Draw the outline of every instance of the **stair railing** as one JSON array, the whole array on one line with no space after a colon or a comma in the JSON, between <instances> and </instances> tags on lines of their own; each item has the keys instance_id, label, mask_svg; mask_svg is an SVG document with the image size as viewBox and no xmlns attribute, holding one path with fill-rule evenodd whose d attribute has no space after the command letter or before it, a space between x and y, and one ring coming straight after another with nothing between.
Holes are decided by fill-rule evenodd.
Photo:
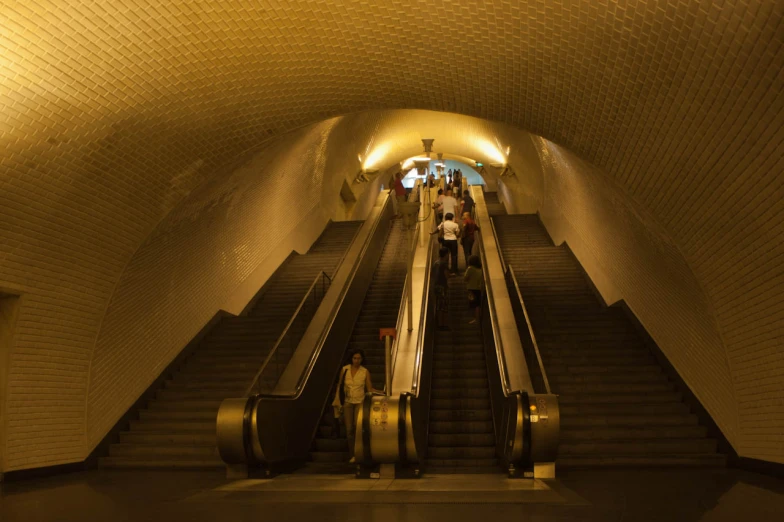
<instances>
[{"instance_id":1,"label":"stair railing","mask_svg":"<svg viewBox=\"0 0 784 522\"><path fill-rule=\"evenodd\" d=\"M538 366L540 374L541 383L544 387L547 394L551 394L551 390L538 345L522 294L520 288L516 275L512 266L508 266L507 272L517 295L527 325L528 337L522 336L523 341L531 344L525 351L529 369ZM534 362L530 356L532 351L536 358L536 365L532 364ZM535 390L539 393L542 391Z\"/></svg>"},{"instance_id":2,"label":"stair railing","mask_svg":"<svg viewBox=\"0 0 784 522\"><path fill-rule=\"evenodd\" d=\"M499 244L498 252L500 259L502 265L503 273L506 274L508 269L508 266L505 260L502 249L501 249ZM493 218L490 216L488 216L494 236L498 242L499 236L496 229Z\"/></svg>"},{"instance_id":3,"label":"stair railing","mask_svg":"<svg viewBox=\"0 0 784 522\"><path fill-rule=\"evenodd\" d=\"M249 387L245 391L245 396L272 392L283 370L288 363L314 313L321 303L332 282L331 277L322 270L316 276L272 348L267 355Z\"/></svg>"},{"instance_id":4,"label":"stair railing","mask_svg":"<svg viewBox=\"0 0 784 522\"><path fill-rule=\"evenodd\" d=\"M396 329L400 330L405 325L405 316L406 304L408 297L410 272L407 268L407 273L404 282L404 286L399 305L396 321ZM407 264L412 253L416 248L420 231L420 222L418 219L411 243L406 242L407 246L405 250ZM408 196L408 202L414 202L421 201L421 191L424 186L421 180L417 179L414 186ZM394 371L396 363L400 336L398 335L395 339L391 348L392 352L391 361L392 368L390 374L394 376ZM384 392L387 392L385 385Z\"/></svg>"}]
</instances>

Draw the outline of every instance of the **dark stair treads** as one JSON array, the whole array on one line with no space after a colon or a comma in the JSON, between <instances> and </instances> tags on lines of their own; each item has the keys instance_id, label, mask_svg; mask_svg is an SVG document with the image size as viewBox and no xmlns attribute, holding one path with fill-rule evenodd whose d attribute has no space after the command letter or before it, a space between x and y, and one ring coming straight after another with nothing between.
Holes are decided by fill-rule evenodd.
<instances>
[{"instance_id":1,"label":"dark stair treads","mask_svg":"<svg viewBox=\"0 0 784 522\"><path fill-rule=\"evenodd\" d=\"M496 456L495 440L488 378L483 345L478 325L467 323L473 318L472 311L468 309L466 299L467 290L461 276L449 278L447 297L449 311L450 331L436 331L431 385L430 420L428 436L428 456L425 463L426 473L496 473L502 471ZM464 262L461 255L460 263L461 269Z\"/></svg>"},{"instance_id":2,"label":"dark stair treads","mask_svg":"<svg viewBox=\"0 0 784 522\"><path fill-rule=\"evenodd\" d=\"M579 467L670 466L724 466L725 457L716 453L716 440L707 437L707 431L690 412L681 394L642 341L634 326L621 309L603 308L579 264L565 246L553 246L537 215L498 215L493 218L505 260L515 270L553 392L558 394L561 411L561 441L557 463L559 468Z\"/></svg>"},{"instance_id":3,"label":"dark stair treads","mask_svg":"<svg viewBox=\"0 0 784 522\"><path fill-rule=\"evenodd\" d=\"M364 365L370 373L374 387L380 389L384 387L385 371L385 361L384 344L378 337L380 327L395 327L406 274L408 235L399 221L393 221L379 261L354 326L347 348L347 352L358 348L363 350L365 354ZM309 455L310 462L300 471L304 473L330 473L335 474L354 473L354 466L348 464L349 456L347 439L341 434L340 438L332 439L332 409L330 397L324 412Z\"/></svg>"},{"instance_id":4,"label":"dark stair treads","mask_svg":"<svg viewBox=\"0 0 784 522\"><path fill-rule=\"evenodd\" d=\"M155 397L139 413L139 420L131 420L129 429L120 433L120 443L110 446L110 456L101 459L102 467L165 469L170 468L198 469L219 467L223 465L217 454L215 438L215 423L218 409L223 399L240 396L250 384L316 276L321 270L332 274L361 224L357 222L330 223L307 254L292 256L280 266L260 292L248 316L224 318L208 332L182 366L156 392ZM292 351L283 349L279 353L280 358L275 368L282 372ZM265 375L263 382L272 386L279 375ZM294 336L303 334L304 326L298 325L291 330ZM303 316L306 324L311 317Z\"/></svg>"},{"instance_id":5,"label":"dark stair treads","mask_svg":"<svg viewBox=\"0 0 784 522\"><path fill-rule=\"evenodd\" d=\"M484 198L487 211L490 216L505 215L506 213L505 208L498 198L498 194L494 192L484 192Z\"/></svg>"}]
</instances>

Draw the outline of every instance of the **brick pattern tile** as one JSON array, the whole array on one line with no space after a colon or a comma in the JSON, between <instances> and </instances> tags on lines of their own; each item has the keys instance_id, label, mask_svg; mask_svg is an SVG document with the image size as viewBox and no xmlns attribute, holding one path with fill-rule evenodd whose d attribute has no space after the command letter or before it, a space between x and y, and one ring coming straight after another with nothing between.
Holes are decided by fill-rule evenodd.
<instances>
[{"instance_id":1,"label":"brick pattern tile","mask_svg":"<svg viewBox=\"0 0 784 522\"><path fill-rule=\"evenodd\" d=\"M170 3L138 0L99 3L5 0L0 13L0 286L25 295L9 373L6 470L80 460L138 388L123 389L116 404L107 398L132 379L149 382L194 327L271 245L231 236L235 243L187 243L179 235L224 216L250 219L254 189L228 188L226 177L271 138L312 123L351 112L334 130L320 126L323 140L307 139L297 153L308 158L296 167L264 169L264 177L299 173L303 184L327 194L355 169L344 165L371 142L380 145L386 119L356 115L359 111L406 108L460 113L523 128L569 150L598 167L667 231L707 295L725 345L737 401L740 450L746 455L781 461L782 396L781 388L782 260L782 109L784 6L781 2L653 2L453 1L339 2L220 0ZM189 266L194 257L236 269L226 280L187 281L172 265ZM486 122L469 125L464 137L514 144L508 128ZM124 313L171 316L172 330L149 318L150 331L131 346L126 340L143 328L122 323ZM190 283L205 293L186 307L172 299L156 313L148 309L170 287L175 297ZM391 157L419 147L410 127L389 145ZM423 37L428 20L438 21L444 36ZM482 157L475 146L455 147L469 157ZM309 183L314 164L325 182Z\"/></svg>"}]
</instances>

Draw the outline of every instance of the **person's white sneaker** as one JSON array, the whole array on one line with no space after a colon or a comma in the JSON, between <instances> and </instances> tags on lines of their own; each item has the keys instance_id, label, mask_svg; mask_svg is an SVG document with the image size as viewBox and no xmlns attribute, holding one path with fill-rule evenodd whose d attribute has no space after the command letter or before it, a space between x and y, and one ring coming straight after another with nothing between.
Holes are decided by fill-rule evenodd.
<instances>
[{"instance_id":1,"label":"person's white sneaker","mask_svg":"<svg viewBox=\"0 0 784 522\"><path fill-rule=\"evenodd\" d=\"M355 457L352 457L349 461L349 463L353 463L352 464L356 462Z\"/></svg>"}]
</instances>

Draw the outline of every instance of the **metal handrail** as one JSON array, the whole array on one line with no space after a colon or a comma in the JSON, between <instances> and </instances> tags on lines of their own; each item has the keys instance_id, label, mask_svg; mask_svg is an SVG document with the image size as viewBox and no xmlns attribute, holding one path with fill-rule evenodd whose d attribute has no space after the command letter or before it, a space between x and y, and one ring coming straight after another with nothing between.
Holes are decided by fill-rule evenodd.
<instances>
[{"instance_id":1,"label":"metal handrail","mask_svg":"<svg viewBox=\"0 0 784 522\"><path fill-rule=\"evenodd\" d=\"M313 351L303 372L301 373L293 391L287 392L279 392L260 394L258 396L277 399L293 400L297 398L302 390L303 383L307 381L311 373L334 321L337 312L343 304L348 284L341 290L341 294L330 315L328 322L322 330L316 343ZM352 266L349 281L353 278L363 257L369 246L370 240L374 235L377 228L381 220L377 219L373 224L372 228L369 232L368 239L363 246L362 250ZM385 207L391 203L389 194L387 193L382 208L381 216Z\"/></svg>"},{"instance_id":2,"label":"metal handrail","mask_svg":"<svg viewBox=\"0 0 784 522\"><path fill-rule=\"evenodd\" d=\"M435 238L429 237L429 242L426 257L426 267L424 275L422 301L421 307L419 328L417 338L417 354L414 365L414 370L412 380L411 390L414 396L418 396L419 392L419 385L421 377L421 367L422 361L427 312L429 304L431 265L434 246L436 242Z\"/></svg>"},{"instance_id":3,"label":"metal handrail","mask_svg":"<svg viewBox=\"0 0 784 522\"><path fill-rule=\"evenodd\" d=\"M503 253L502 248L500 248L500 244L498 244L498 252L500 259L502 265L503 273L506 274L508 266L505 260ZM488 213L488 218L490 222L494 237L495 237L497 242L499 241L499 236L495 226L494 221L491 216L490 217Z\"/></svg>"},{"instance_id":4,"label":"metal handrail","mask_svg":"<svg viewBox=\"0 0 784 522\"><path fill-rule=\"evenodd\" d=\"M404 287L399 306L398 315L396 321L396 328L399 332L401 326L405 320L404 314L406 301L408 297L408 278L412 276L408 271L404 280ZM394 371L396 364L396 358L398 350L400 335L397 335L392 345L391 368L391 375L394 375ZM420 231L420 223L418 220L414 232L413 241L408 245L406 262L408 263L408 255L415 249L418 242L418 235ZM419 197L421 202L421 189L423 185L419 179L417 179L409 197L412 200L417 186L420 188Z\"/></svg>"},{"instance_id":5,"label":"metal handrail","mask_svg":"<svg viewBox=\"0 0 784 522\"><path fill-rule=\"evenodd\" d=\"M326 277L331 285L331 278L322 270L316 276L302 299L286 325L283 331L278 338L275 344L268 354L254 378L251 384L246 390L243 395L250 396L259 379L268 365L273 355L275 355L285 337L316 286L319 281Z\"/></svg>"},{"instance_id":6,"label":"metal handrail","mask_svg":"<svg viewBox=\"0 0 784 522\"><path fill-rule=\"evenodd\" d=\"M480 249L480 254L482 262L482 268L485 281L485 287L487 294L488 309L491 316L490 318L496 354L499 366L499 371L501 375L501 380L504 390L504 395L508 397L512 392L520 390L512 390L509 376L507 371L502 338L498 329L498 321L494 303L492 285L488 284L489 276L488 272L486 252L482 240L478 241Z\"/></svg>"},{"instance_id":7,"label":"metal handrail","mask_svg":"<svg viewBox=\"0 0 784 522\"><path fill-rule=\"evenodd\" d=\"M551 394L551 390L544 366L543 362L533 329L516 276L513 267L509 265L508 270L511 277L519 299L534 349L538 363L543 379L547 394Z\"/></svg>"}]
</instances>

